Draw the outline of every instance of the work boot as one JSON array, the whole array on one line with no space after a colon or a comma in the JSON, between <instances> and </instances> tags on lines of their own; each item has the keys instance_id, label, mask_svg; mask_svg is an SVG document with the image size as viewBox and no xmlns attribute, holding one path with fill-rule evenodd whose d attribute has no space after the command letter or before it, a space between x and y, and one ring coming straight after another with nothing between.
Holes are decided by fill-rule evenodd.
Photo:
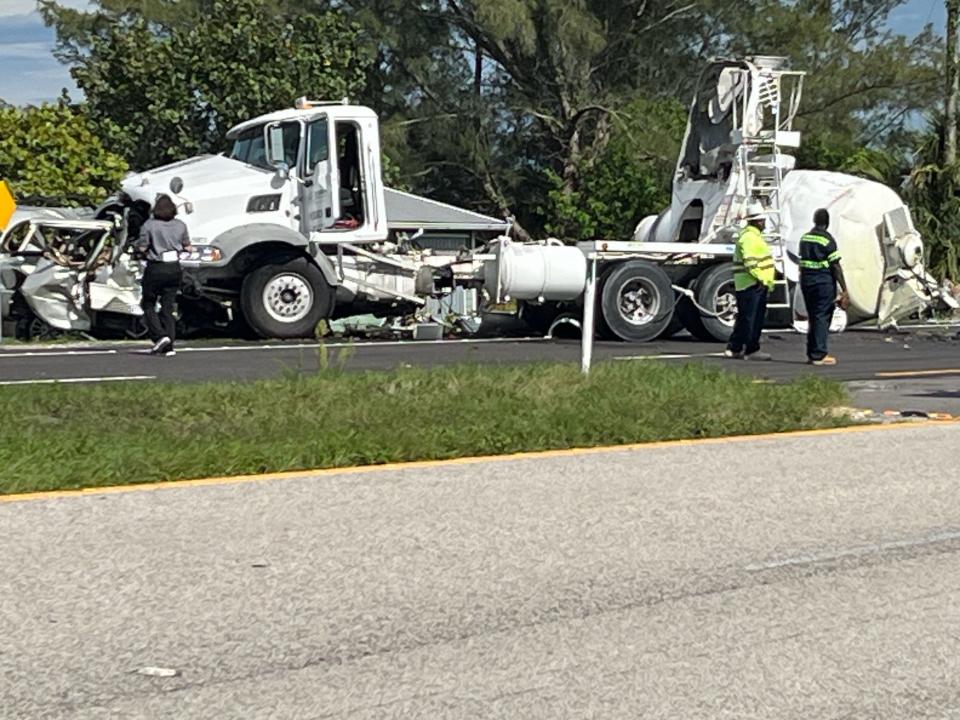
<instances>
[{"instance_id":1,"label":"work boot","mask_svg":"<svg viewBox=\"0 0 960 720\"><path fill-rule=\"evenodd\" d=\"M772 356L768 353L760 351L753 352L755 353L748 354L744 356L746 360L757 361L772 361Z\"/></svg>"},{"instance_id":2,"label":"work boot","mask_svg":"<svg viewBox=\"0 0 960 720\"><path fill-rule=\"evenodd\" d=\"M833 366L837 365L837 359L832 356L828 355L820 359L809 359L808 363L815 366Z\"/></svg>"},{"instance_id":3,"label":"work boot","mask_svg":"<svg viewBox=\"0 0 960 720\"><path fill-rule=\"evenodd\" d=\"M743 359L744 355L743 351L736 352L728 348L724 352L724 357L731 359Z\"/></svg>"}]
</instances>

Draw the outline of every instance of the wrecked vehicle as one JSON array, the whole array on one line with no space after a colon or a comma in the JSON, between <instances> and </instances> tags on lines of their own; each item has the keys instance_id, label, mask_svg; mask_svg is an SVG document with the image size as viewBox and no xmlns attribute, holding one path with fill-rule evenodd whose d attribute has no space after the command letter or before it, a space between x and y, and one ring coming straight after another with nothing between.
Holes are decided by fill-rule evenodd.
<instances>
[{"instance_id":1,"label":"wrecked vehicle","mask_svg":"<svg viewBox=\"0 0 960 720\"><path fill-rule=\"evenodd\" d=\"M102 337L142 337L145 333L140 305L139 264L132 256L125 224L120 218L111 221L86 219L77 214L72 217L49 211L25 211L14 217L0 239L0 316L15 323L17 336L24 339L49 338L63 332L94 333Z\"/></svg>"}]
</instances>

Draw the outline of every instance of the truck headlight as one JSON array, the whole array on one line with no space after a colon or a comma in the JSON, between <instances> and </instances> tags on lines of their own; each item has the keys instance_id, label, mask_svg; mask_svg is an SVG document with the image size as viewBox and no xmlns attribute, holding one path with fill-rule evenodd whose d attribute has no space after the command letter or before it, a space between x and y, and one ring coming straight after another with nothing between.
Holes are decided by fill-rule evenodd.
<instances>
[{"instance_id":1,"label":"truck headlight","mask_svg":"<svg viewBox=\"0 0 960 720\"><path fill-rule=\"evenodd\" d=\"M192 263L211 263L220 261L222 258L222 252L218 247L207 245L193 245L192 250L181 254L181 261Z\"/></svg>"}]
</instances>

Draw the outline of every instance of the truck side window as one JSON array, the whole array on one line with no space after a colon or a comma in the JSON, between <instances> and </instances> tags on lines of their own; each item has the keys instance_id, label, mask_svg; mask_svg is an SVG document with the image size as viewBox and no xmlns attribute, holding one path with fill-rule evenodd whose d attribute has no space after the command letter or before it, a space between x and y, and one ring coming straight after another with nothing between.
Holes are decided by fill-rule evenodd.
<instances>
[{"instance_id":1,"label":"truck side window","mask_svg":"<svg viewBox=\"0 0 960 720\"><path fill-rule=\"evenodd\" d=\"M307 139L307 160L306 175L309 176L313 174L316 165L329 159L329 149L328 126L326 119L322 119L311 123L308 130Z\"/></svg>"}]
</instances>

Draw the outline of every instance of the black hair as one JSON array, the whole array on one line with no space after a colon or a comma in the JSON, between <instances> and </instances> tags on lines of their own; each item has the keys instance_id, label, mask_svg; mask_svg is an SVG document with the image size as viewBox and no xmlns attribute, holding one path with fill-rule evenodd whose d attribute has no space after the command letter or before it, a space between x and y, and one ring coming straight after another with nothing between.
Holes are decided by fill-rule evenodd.
<instances>
[{"instance_id":1,"label":"black hair","mask_svg":"<svg viewBox=\"0 0 960 720\"><path fill-rule=\"evenodd\" d=\"M813 219L815 226L825 228L829 227L830 221L830 216L828 210L821 208L815 211Z\"/></svg>"},{"instance_id":2,"label":"black hair","mask_svg":"<svg viewBox=\"0 0 960 720\"><path fill-rule=\"evenodd\" d=\"M162 221L169 221L174 219L177 215L177 209L170 197L164 194L158 195L154 206L153 213L154 219Z\"/></svg>"}]
</instances>

